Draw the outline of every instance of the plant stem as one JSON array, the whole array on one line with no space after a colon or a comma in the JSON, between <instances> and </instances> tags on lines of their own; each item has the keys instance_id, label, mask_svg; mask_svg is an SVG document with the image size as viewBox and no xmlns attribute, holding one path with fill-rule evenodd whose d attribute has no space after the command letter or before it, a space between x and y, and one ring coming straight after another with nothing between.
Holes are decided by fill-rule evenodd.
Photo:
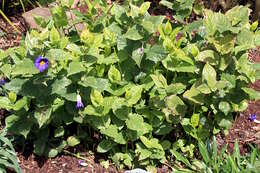
<instances>
[{"instance_id":1,"label":"plant stem","mask_svg":"<svg viewBox=\"0 0 260 173\"><path fill-rule=\"evenodd\" d=\"M68 154L77 158L80 159L87 161L90 161L88 159L79 155L66 150L63 150L64 153Z\"/></svg>"},{"instance_id":2,"label":"plant stem","mask_svg":"<svg viewBox=\"0 0 260 173\"><path fill-rule=\"evenodd\" d=\"M25 7L23 1L24 0L20 0L20 3L22 7L23 11L24 13L25 11Z\"/></svg>"},{"instance_id":3,"label":"plant stem","mask_svg":"<svg viewBox=\"0 0 260 173\"><path fill-rule=\"evenodd\" d=\"M0 8L0 13L2 16L13 28L15 30L19 33L21 33L9 19L3 12Z\"/></svg>"}]
</instances>

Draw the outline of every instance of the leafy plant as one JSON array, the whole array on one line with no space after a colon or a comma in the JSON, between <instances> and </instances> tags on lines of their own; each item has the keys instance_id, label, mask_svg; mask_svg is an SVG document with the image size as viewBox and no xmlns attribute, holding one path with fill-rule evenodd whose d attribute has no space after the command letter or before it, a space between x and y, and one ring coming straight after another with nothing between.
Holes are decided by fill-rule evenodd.
<instances>
[{"instance_id":1,"label":"leafy plant","mask_svg":"<svg viewBox=\"0 0 260 173\"><path fill-rule=\"evenodd\" d=\"M200 141L198 144L199 150L203 160L193 159L191 164L185 157L184 158L181 154L174 150L171 151L174 156L175 156L176 160L181 162L188 168L174 167L173 171L177 173L180 172L186 173L199 172L205 173L212 172L216 173L223 172L246 172L255 173L259 172L260 166L260 152L258 148L251 147L252 149L250 154L244 155L240 155L240 150L237 141L235 143L233 153L226 153L226 146L219 151L218 150L215 137L213 137L213 142L206 144Z\"/></svg>"},{"instance_id":2,"label":"leafy plant","mask_svg":"<svg viewBox=\"0 0 260 173\"><path fill-rule=\"evenodd\" d=\"M247 50L260 45L260 33L253 28L249 22L248 15L250 11L247 7L236 7L225 14L217 13L206 10L204 19L186 25L182 24L176 25L164 20L166 16L151 16L147 11L150 6L150 2L145 2L138 6L133 2L121 6L115 3L109 7L105 1L86 1L89 10L86 15L72 10L76 17L74 21L68 21L66 11L70 5L64 3L51 9L52 19L48 20L37 18L37 22L43 27L43 32L35 31L28 32L20 47L0 52L0 69L7 83L1 87L3 92L0 98L0 108L4 108L12 113L5 120L9 132L15 135L20 135L34 143L34 154L54 157L66 147L72 147L82 143L88 145L98 141L97 151L101 153L109 153L110 158L117 164L131 167L155 165L166 161L166 154L177 145L171 145L179 135L179 131L184 131L188 137L183 132L181 138L187 138L185 145L178 144L180 150L185 151L192 157L193 149L192 142L199 140L204 140L212 134L222 130L226 131L232 125L233 115L246 109L248 100L259 93L248 88L248 84L254 81L255 70L248 61ZM84 22L85 28L79 36L73 26L79 22ZM91 139L94 133L99 133L99 141Z\"/></svg>"},{"instance_id":3,"label":"leafy plant","mask_svg":"<svg viewBox=\"0 0 260 173\"><path fill-rule=\"evenodd\" d=\"M189 17L192 12L194 0L175 0L171 1L165 0L161 0L160 3L160 5L166 6L168 8L174 11L175 12L174 19L176 19L178 21L184 22L184 19L188 17ZM198 4L198 2L195 3Z\"/></svg>"},{"instance_id":4,"label":"leafy plant","mask_svg":"<svg viewBox=\"0 0 260 173\"><path fill-rule=\"evenodd\" d=\"M17 157L15 151L11 142L6 136L6 129L3 129L0 133L0 171L4 173L6 173L6 172L8 168L11 169L16 170L14 171L18 173L22 173L22 172L17 161Z\"/></svg>"}]
</instances>

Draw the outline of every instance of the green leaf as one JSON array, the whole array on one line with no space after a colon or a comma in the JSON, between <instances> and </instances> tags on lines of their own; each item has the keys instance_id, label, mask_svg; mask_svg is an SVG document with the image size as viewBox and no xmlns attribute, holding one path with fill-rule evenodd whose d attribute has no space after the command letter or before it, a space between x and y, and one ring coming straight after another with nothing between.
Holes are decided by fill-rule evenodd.
<instances>
[{"instance_id":1,"label":"green leaf","mask_svg":"<svg viewBox=\"0 0 260 173\"><path fill-rule=\"evenodd\" d=\"M159 45L155 45L153 46L147 51L145 51L146 55L146 59L147 59L156 63L162 61L163 59L167 57L167 53L163 46Z\"/></svg>"},{"instance_id":2,"label":"green leaf","mask_svg":"<svg viewBox=\"0 0 260 173\"><path fill-rule=\"evenodd\" d=\"M184 92L186 88L186 85L185 85L181 83L173 83L175 84L171 84L167 86L166 91L168 94L172 94L175 95L180 94Z\"/></svg>"},{"instance_id":3,"label":"green leaf","mask_svg":"<svg viewBox=\"0 0 260 173\"><path fill-rule=\"evenodd\" d=\"M65 131L63 126L62 126L58 127L58 128L54 130L54 136L55 138L60 137L62 137L64 135Z\"/></svg>"},{"instance_id":4,"label":"green leaf","mask_svg":"<svg viewBox=\"0 0 260 173\"><path fill-rule=\"evenodd\" d=\"M7 128L9 132L14 133L12 134L23 135L26 139L33 125L33 123L30 118L29 118L25 116L10 115L5 119L5 123Z\"/></svg>"},{"instance_id":5,"label":"green leaf","mask_svg":"<svg viewBox=\"0 0 260 173\"><path fill-rule=\"evenodd\" d=\"M61 49L50 49L47 53L47 55L45 56L49 57L49 60L60 61L66 59L71 59L72 57L71 53L63 50Z\"/></svg>"},{"instance_id":6,"label":"green leaf","mask_svg":"<svg viewBox=\"0 0 260 173\"><path fill-rule=\"evenodd\" d=\"M150 149L152 148L156 149L163 150L163 148L161 144L159 144L159 140L157 138L153 138L149 140L149 138L148 140L145 136L141 136L140 139L145 146Z\"/></svg>"},{"instance_id":7,"label":"green leaf","mask_svg":"<svg viewBox=\"0 0 260 173\"><path fill-rule=\"evenodd\" d=\"M155 84L158 88L166 88L167 86L167 81L163 75L161 74L157 74L159 75L150 75L150 76Z\"/></svg>"},{"instance_id":8,"label":"green leaf","mask_svg":"<svg viewBox=\"0 0 260 173\"><path fill-rule=\"evenodd\" d=\"M84 114L98 116L103 116L103 108L99 106L100 107L95 107L91 105L89 105L86 107L85 108L83 112Z\"/></svg>"},{"instance_id":9,"label":"green leaf","mask_svg":"<svg viewBox=\"0 0 260 173\"><path fill-rule=\"evenodd\" d=\"M177 72L184 72L193 73L197 71L197 67L196 66L192 64L191 66L191 64L184 61L182 61L178 58L169 56L163 60L162 63L164 67L170 71Z\"/></svg>"},{"instance_id":10,"label":"green leaf","mask_svg":"<svg viewBox=\"0 0 260 173\"><path fill-rule=\"evenodd\" d=\"M102 92L97 91L99 90L92 89L90 97L91 99L92 104L96 107L101 106L103 103L103 97L101 93Z\"/></svg>"},{"instance_id":11,"label":"green leaf","mask_svg":"<svg viewBox=\"0 0 260 173\"><path fill-rule=\"evenodd\" d=\"M176 95L172 95L166 98L166 105L168 108L169 109L170 109L172 114L175 115L180 115L184 116L186 112L187 107L186 106L182 100L177 96Z\"/></svg>"},{"instance_id":12,"label":"green leaf","mask_svg":"<svg viewBox=\"0 0 260 173\"><path fill-rule=\"evenodd\" d=\"M50 121L52 110L50 107L49 109L45 110L44 109L40 110L34 112L34 116L39 126L39 128L43 127L44 125L48 125L46 124Z\"/></svg>"},{"instance_id":13,"label":"green leaf","mask_svg":"<svg viewBox=\"0 0 260 173\"><path fill-rule=\"evenodd\" d=\"M114 141L120 144L126 144L126 141L122 133L120 131L119 133L116 125L109 125L111 126L107 126L109 127L105 129L101 129L101 133L110 137L114 139Z\"/></svg>"},{"instance_id":14,"label":"green leaf","mask_svg":"<svg viewBox=\"0 0 260 173\"><path fill-rule=\"evenodd\" d=\"M35 66L34 67L34 63L29 59L27 58L25 59L21 62L18 64L17 63L13 69L11 74L15 76L20 75L32 75L38 73L39 73L39 72Z\"/></svg>"},{"instance_id":15,"label":"green leaf","mask_svg":"<svg viewBox=\"0 0 260 173\"><path fill-rule=\"evenodd\" d=\"M195 57L196 61L199 61L211 64L212 65L217 65L219 61L220 57L219 57L218 53L213 50L206 50L199 52L197 56Z\"/></svg>"},{"instance_id":16,"label":"green leaf","mask_svg":"<svg viewBox=\"0 0 260 173\"><path fill-rule=\"evenodd\" d=\"M203 80L205 80L210 88L214 91L215 90L215 86L217 82L216 79L216 75L217 75L215 70L212 66L207 63L206 65L205 63L205 65L202 72Z\"/></svg>"},{"instance_id":17,"label":"green leaf","mask_svg":"<svg viewBox=\"0 0 260 173\"><path fill-rule=\"evenodd\" d=\"M90 87L97 90L101 92L105 90L108 90L110 86L109 80L107 79L101 78L97 78L90 76L82 79L84 80L81 82L79 82L79 84L85 87Z\"/></svg>"},{"instance_id":18,"label":"green leaf","mask_svg":"<svg viewBox=\"0 0 260 173\"><path fill-rule=\"evenodd\" d=\"M142 5L140 7L140 13L141 15L145 14L150 7L151 2L146 2L142 3Z\"/></svg>"},{"instance_id":19,"label":"green leaf","mask_svg":"<svg viewBox=\"0 0 260 173\"><path fill-rule=\"evenodd\" d=\"M10 101L10 102L14 103L16 101L17 97L16 93L14 92L10 92L8 93L8 97Z\"/></svg>"},{"instance_id":20,"label":"green leaf","mask_svg":"<svg viewBox=\"0 0 260 173\"><path fill-rule=\"evenodd\" d=\"M131 116L129 116L129 117L126 121L126 125L128 129L136 131L138 131L142 129L144 125L144 121L142 116L137 114L131 114Z\"/></svg>"},{"instance_id":21,"label":"green leaf","mask_svg":"<svg viewBox=\"0 0 260 173\"><path fill-rule=\"evenodd\" d=\"M213 11L209 10L205 10L205 14L204 25L206 27L206 31L207 29L209 35L212 36L218 31L218 32L223 33L226 31L232 31L234 30L231 25L231 23L225 15L221 13L214 13Z\"/></svg>"},{"instance_id":22,"label":"green leaf","mask_svg":"<svg viewBox=\"0 0 260 173\"><path fill-rule=\"evenodd\" d=\"M140 69L141 64L144 54L144 52L142 51L144 51L142 47L137 47L132 53L132 58Z\"/></svg>"},{"instance_id":23,"label":"green leaf","mask_svg":"<svg viewBox=\"0 0 260 173\"><path fill-rule=\"evenodd\" d=\"M125 96L127 102L129 106L136 104L140 99L142 95L143 87L142 85L136 85L130 88L130 89L126 91Z\"/></svg>"},{"instance_id":24,"label":"green leaf","mask_svg":"<svg viewBox=\"0 0 260 173\"><path fill-rule=\"evenodd\" d=\"M124 37L130 40L140 40L144 37L139 33L140 28L138 27L136 26L138 25L135 25L130 28L128 30L124 35Z\"/></svg>"},{"instance_id":25,"label":"green leaf","mask_svg":"<svg viewBox=\"0 0 260 173\"><path fill-rule=\"evenodd\" d=\"M199 141L198 143L200 154L201 154L204 161L204 163L205 161L207 165L211 160L209 156L209 154L207 150L207 148L204 144L203 142Z\"/></svg>"},{"instance_id":26,"label":"green leaf","mask_svg":"<svg viewBox=\"0 0 260 173\"><path fill-rule=\"evenodd\" d=\"M130 108L125 105L126 104L125 99L121 98L116 98L114 102L112 107L113 111L113 112L116 116L118 119L122 120L126 120L129 114L130 112L131 114L131 108Z\"/></svg>"},{"instance_id":27,"label":"green leaf","mask_svg":"<svg viewBox=\"0 0 260 173\"><path fill-rule=\"evenodd\" d=\"M9 110L11 107L11 103L9 99L5 97L0 96L0 109L5 109Z\"/></svg>"},{"instance_id":28,"label":"green leaf","mask_svg":"<svg viewBox=\"0 0 260 173\"><path fill-rule=\"evenodd\" d=\"M103 114L105 115L109 113L112 108L115 101L115 98L117 98L112 96L110 97L104 97L103 102L103 106L104 110L103 108Z\"/></svg>"},{"instance_id":29,"label":"green leaf","mask_svg":"<svg viewBox=\"0 0 260 173\"><path fill-rule=\"evenodd\" d=\"M169 19L165 25L164 30L164 32L165 34L170 35L172 31L172 27L170 21L169 23Z\"/></svg>"},{"instance_id":30,"label":"green leaf","mask_svg":"<svg viewBox=\"0 0 260 173\"><path fill-rule=\"evenodd\" d=\"M103 140L98 144L97 148L97 152L101 153L105 153L112 149L113 145L113 142L109 140Z\"/></svg>"},{"instance_id":31,"label":"green leaf","mask_svg":"<svg viewBox=\"0 0 260 173\"><path fill-rule=\"evenodd\" d=\"M112 138L116 138L116 137L118 134L118 130L116 125L110 125L108 128L104 129L101 130L101 133Z\"/></svg>"},{"instance_id":32,"label":"green leaf","mask_svg":"<svg viewBox=\"0 0 260 173\"><path fill-rule=\"evenodd\" d=\"M248 94L250 100L260 100L260 92L257 91L251 88L249 88L243 87L242 90L246 93Z\"/></svg>"},{"instance_id":33,"label":"green leaf","mask_svg":"<svg viewBox=\"0 0 260 173\"><path fill-rule=\"evenodd\" d=\"M81 55L82 54L81 50L79 46L73 43L71 43L67 45L66 48L67 49L73 53L77 55Z\"/></svg>"},{"instance_id":34,"label":"green leaf","mask_svg":"<svg viewBox=\"0 0 260 173\"><path fill-rule=\"evenodd\" d=\"M10 64L4 64L4 65L0 67L0 71L8 78L10 78L10 76L12 68ZM1 58L1 53L0 56Z\"/></svg>"},{"instance_id":35,"label":"green leaf","mask_svg":"<svg viewBox=\"0 0 260 173\"><path fill-rule=\"evenodd\" d=\"M226 34L221 37L217 37L211 38L209 36L208 41L213 44L219 53L223 55L226 54L231 53L234 48L235 43L234 41L234 37L236 37L232 34Z\"/></svg>"},{"instance_id":36,"label":"green leaf","mask_svg":"<svg viewBox=\"0 0 260 173\"><path fill-rule=\"evenodd\" d=\"M58 151L57 149L52 148L51 150L50 148L47 152L47 156L50 158L53 158L57 156L59 152Z\"/></svg>"},{"instance_id":37,"label":"green leaf","mask_svg":"<svg viewBox=\"0 0 260 173\"><path fill-rule=\"evenodd\" d=\"M192 116L190 122L191 120L191 124L194 128L198 126L199 125L200 115L201 114L195 114L195 112Z\"/></svg>"},{"instance_id":38,"label":"green leaf","mask_svg":"<svg viewBox=\"0 0 260 173\"><path fill-rule=\"evenodd\" d=\"M68 71L68 75L66 76L68 76L82 72L84 72L86 70L83 66L82 62L71 62L69 65Z\"/></svg>"},{"instance_id":39,"label":"green leaf","mask_svg":"<svg viewBox=\"0 0 260 173\"><path fill-rule=\"evenodd\" d=\"M225 115L229 115L227 114L231 111L231 107L229 103L225 101L221 101L219 104L219 110L222 111Z\"/></svg>"},{"instance_id":40,"label":"green leaf","mask_svg":"<svg viewBox=\"0 0 260 173\"><path fill-rule=\"evenodd\" d=\"M58 27L62 27L68 25L68 21L66 13L65 8L64 8L61 6L57 6L53 8L50 9L52 10L50 10L56 26Z\"/></svg>"},{"instance_id":41,"label":"green leaf","mask_svg":"<svg viewBox=\"0 0 260 173\"><path fill-rule=\"evenodd\" d=\"M113 83L116 83L121 82L121 74L119 70L114 66L112 65L109 70L108 72L108 76L109 80Z\"/></svg>"},{"instance_id":42,"label":"green leaf","mask_svg":"<svg viewBox=\"0 0 260 173\"><path fill-rule=\"evenodd\" d=\"M51 88L52 86L52 94L56 94L66 99L67 100L75 102L76 100L76 95L77 95L75 86L69 85L72 83L71 80L70 80L65 77L64 77L60 79L56 79L52 85Z\"/></svg>"},{"instance_id":43,"label":"green leaf","mask_svg":"<svg viewBox=\"0 0 260 173\"><path fill-rule=\"evenodd\" d=\"M55 45L59 43L60 39L60 35L56 28L54 27L53 26L50 32L50 39L51 43Z\"/></svg>"},{"instance_id":44,"label":"green leaf","mask_svg":"<svg viewBox=\"0 0 260 173\"><path fill-rule=\"evenodd\" d=\"M199 104L203 104L205 102L204 97L203 93L202 95L200 91L193 87L191 89L186 91L183 95L183 97L195 103Z\"/></svg>"},{"instance_id":45,"label":"green leaf","mask_svg":"<svg viewBox=\"0 0 260 173\"><path fill-rule=\"evenodd\" d=\"M180 161L189 167L192 168L192 166L186 157L183 156L174 149L170 150L171 154L175 156L174 157L176 158L176 160Z\"/></svg>"},{"instance_id":46,"label":"green leaf","mask_svg":"<svg viewBox=\"0 0 260 173\"><path fill-rule=\"evenodd\" d=\"M73 147L79 144L80 144L80 139L76 136L70 136L67 138L67 142L69 146Z\"/></svg>"},{"instance_id":47,"label":"green leaf","mask_svg":"<svg viewBox=\"0 0 260 173\"><path fill-rule=\"evenodd\" d=\"M30 99L26 97L23 97L23 98L17 101L12 107L13 110L17 111L22 109L23 107L27 112L29 109L30 103Z\"/></svg>"},{"instance_id":48,"label":"green leaf","mask_svg":"<svg viewBox=\"0 0 260 173\"><path fill-rule=\"evenodd\" d=\"M160 143L164 150L169 150L171 147L171 142L168 140L164 140L161 142Z\"/></svg>"},{"instance_id":49,"label":"green leaf","mask_svg":"<svg viewBox=\"0 0 260 173\"><path fill-rule=\"evenodd\" d=\"M28 79L14 78L14 79L4 85L4 88L10 91L15 91L13 92L18 93L20 91L21 91L23 85L27 82L28 82Z\"/></svg>"}]
</instances>

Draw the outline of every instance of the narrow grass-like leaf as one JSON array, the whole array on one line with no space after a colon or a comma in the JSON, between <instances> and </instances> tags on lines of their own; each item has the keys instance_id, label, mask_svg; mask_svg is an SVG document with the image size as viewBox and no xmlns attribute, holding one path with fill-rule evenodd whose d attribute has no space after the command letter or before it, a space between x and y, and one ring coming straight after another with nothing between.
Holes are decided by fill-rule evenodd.
<instances>
[{"instance_id":1,"label":"narrow grass-like leaf","mask_svg":"<svg viewBox=\"0 0 260 173\"><path fill-rule=\"evenodd\" d=\"M238 166L239 168L240 166L240 157L241 159L240 155L240 151L239 146L237 141L236 139L234 147L234 151L233 155L234 161L235 159Z\"/></svg>"},{"instance_id":2,"label":"narrow grass-like leaf","mask_svg":"<svg viewBox=\"0 0 260 173\"><path fill-rule=\"evenodd\" d=\"M176 160L180 161L189 167L192 168L192 165L190 163L188 159L183 156L178 152L176 150L172 149L171 152L174 156L175 156Z\"/></svg>"},{"instance_id":3,"label":"narrow grass-like leaf","mask_svg":"<svg viewBox=\"0 0 260 173\"><path fill-rule=\"evenodd\" d=\"M198 144L200 152L201 156L202 155L204 162L206 162L206 164L209 164L211 160L210 159L209 154L207 150L207 148L205 144L203 142L199 141Z\"/></svg>"}]
</instances>

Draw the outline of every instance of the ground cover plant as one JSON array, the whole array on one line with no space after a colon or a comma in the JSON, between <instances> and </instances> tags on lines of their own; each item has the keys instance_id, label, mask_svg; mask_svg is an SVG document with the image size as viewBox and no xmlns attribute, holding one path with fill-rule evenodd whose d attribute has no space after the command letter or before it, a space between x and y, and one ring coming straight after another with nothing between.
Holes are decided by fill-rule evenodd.
<instances>
[{"instance_id":1,"label":"ground cover plant","mask_svg":"<svg viewBox=\"0 0 260 173\"><path fill-rule=\"evenodd\" d=\"M252 147L252 152L246 155L241 155L238 143L236 141L234 146L234 150L233 154L227 153L225 151L227 148L227 146L223 147L219 152L215 137L214 136L212 142L205 144L202 142L198 143L200 153L203 160L193 159L191 163L184 157L179 153L175 151L173 153L177 160L183 163L188 168L183 168L176 166L174 167L172 172L179 173L208 172L212 172L216 173L223 172L246 172L255 173L259 172L260 166L260 162L259 158L260 156L259 149Z\"/></svg>"},{"instance_id":2,"label":"ground cover plant","mask_svg":"<svg viewBox=\"0 0 260 173\"><path fill-rule=\"evenodd\" d=\"M0 132L0 170L2 173L6 173L6 167L11 168L17 172L18 173L22 173L22 172L19 166L16 155L15 151L11 142L6 136L6 129L2 129Z\"/></svg>"},{"instance_id":3,"label":"ground cover plant","mask_svg":"<svg viewBox=\"0 0 260 173\"><path fill-rule=\"evenodd\" d=\"M43 27L42 31L33 30L27 33L25 38L19 47L0 52L1 89L0 107L9 111L9 116L5 119L6 127L11 134L18 136L17 140L33 142L34 154L54 157L64 149L69 146L73 147L80 144L91 146L97 141L92 138L93 134L98 134L98 144L96 150L101 153L108 153L115 164L132 168L154 166L167 161L169 155L178 151L184 153L188 158L193 158L195 146L200 142L221 131L225 133L231 127L234 116L247 108L248 99L259 99L259 93L249 88L248 84L255 81L255 70L248 60L247 50L254 48L260 44L260 33L257 29L257 23L250 24L249 20L250 8L242 6L237 6L223 14L205 10L203 19L188 24L180 23L172 23L163 16L151 16L147 11L150 6L149 2L134 1L108 6L106 1L86 1L89 10L84 14L74 10L76 20L71 22L67 19L66 11L71 5L72 1L62 1L61 5L51 9L52 19L48 20L36 18L37 23ZM79 36L74 24L84 22L85 28Z\"/></svg>"}]
</instances>

